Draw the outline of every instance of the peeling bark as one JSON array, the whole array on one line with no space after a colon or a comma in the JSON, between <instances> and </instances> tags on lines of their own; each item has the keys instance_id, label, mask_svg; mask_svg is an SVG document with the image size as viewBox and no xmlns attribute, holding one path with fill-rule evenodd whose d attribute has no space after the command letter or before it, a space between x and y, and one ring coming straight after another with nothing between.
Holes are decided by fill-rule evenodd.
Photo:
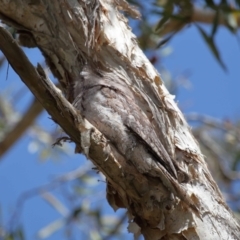
<instances>
[{"instance_id":1,"label":"peeling bark","mask_svg":"<svg viewBox=\"0 0 240 240\"><path fill-rule=\"evenodd\" d=\"M38 47L46 58L48 64L54 74L59 79L66 97L78 111L80 121L71 120L66 109L62 109L71 126L62 123L56 112L53 118L66 132L76 144L78 149L85 153L105 175L107 179L107 198L110 205L116 210L121 207L127 208L129 215L129 230L136 235L142 233L147 240L164 239L223 239L240 239L239 233L240 229L236 220L234 219L208 169L198 146L182 114L174 101L174 96L170 95L162 82L161 77L138 47L137 42L124 16L119 10L125 10L137 16L137 12L123 0L96 0L92 1L82 0L55 0L49 1L41 0L0 0L0 18L6 23L13 26L22 34ZM44 96L34 93L51 115L51 102L42 101ZM54 90L50 93L54 99L59 94ZM52 102L58 104L60 111L63 106L57 100ZM74 116L75 112L71 105L69 112ZM74 131L82 131L78 139Z\"/></svg>"}]
</instances>

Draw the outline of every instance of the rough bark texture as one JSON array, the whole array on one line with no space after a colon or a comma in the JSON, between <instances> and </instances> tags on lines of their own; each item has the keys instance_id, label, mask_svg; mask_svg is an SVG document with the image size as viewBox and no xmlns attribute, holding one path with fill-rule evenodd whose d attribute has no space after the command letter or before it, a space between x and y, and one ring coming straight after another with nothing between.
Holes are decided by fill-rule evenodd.
<instances>
[{"instance_id":1,"label":"rough bark texture","mask_svg":"<svg viewBox=\"0 0 240 240\"><path fill-rule=\"evenodd\" d=\"M17 29L21 35L20 39L23 43L23 38L40 49L45 57L49 66L62 85L66 97L76 108L79 112L79 118L76 122L75 110L70 107L69 111L62 108L61 98L54 100L59 93L52 91L52 103L58 105L58 110L64 113L62 120L57 112L51 109L51 101L44 101L42 96L34 90L37 97L52 116L63 128L76 143L79 149L88 156L105 175L108 181L107 196L110 205L115 209L123 207L128 209L130 221L129 230L136 235L141 232L145 238L150 240L165 239L223 239L240 239L239 233L240 229L238 224L227 207L216 184L212 178L197 144L192 135L182 114L174 101L174 97L168 93L159 75L139 48L136 39L128 25L126 19L119 10L125 10L134 15L138 13L123 0L51 0L0 0L0 18ZM74 133L74 129L81 132L81 136Z\"/></svg>"}]
</instances>

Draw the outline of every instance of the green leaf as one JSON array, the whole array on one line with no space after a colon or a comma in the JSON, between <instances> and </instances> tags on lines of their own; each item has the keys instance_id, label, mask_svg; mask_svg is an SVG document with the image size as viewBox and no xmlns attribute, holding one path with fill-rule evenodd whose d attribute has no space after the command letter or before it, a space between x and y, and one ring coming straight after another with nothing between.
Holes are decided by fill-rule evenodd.
<instances>
[{"instance_id":1,"label":"green leaf","mask_svg":"<svg viewBox=\"0 0 240 240\"><path fill-rule=\"evenodd\" d=\"M236 153L234 153L235 157L234 155L234 160L232 165L232 169L233 171L237 171L237 168L240 161L240 151L236 151Z\"/></svg>"},{"instance_id":2,"label":"green leaf","mask_svg":"<svg viewBox=\"0 0 240 240\"><path fill-rule=\"evenodd\" d=\"M174 33L170 35L161 41L157 44L156 49L160 48L162 46L169 41L170 41L170 40L174 35Z\"/></svg>"},{"instance_id":3,"label":"green leaf","mask_svg":"<svg viewBox=\"0 0 240 240\"><path fill-rule=\"evenodd\" d=\"M197 24L195 24L200 33L205 41L207 45L213 54L216 59L223 69L225 71L227 71L227 69L220 56L220 54L215 44L214 40L212 36L208 36L206 32Z\"/></svg>"},{"instance_id":4,"label":"green leaf","mask_svg":"<svg viewBox=\"0 0 240 240\"><path fill-rule=\"evenodd\" d=\"M240 7L240 0L237 0L235 1L238 6Z\"/></svg>"},{"instance_id":5,"label":"green leaf","mask_svg":"<svg viewBox=\"0 0 240 240\"><path fill-rule=\"evenodd\" d=\"M19 228L12 232L7 235L4 239L5 240L23 240L25 239L23 229L24 228L20 227Z\"/></svg>"},{"instance_id":6,"label":"green leaf","mask_svg":"<svg viewBox=\"0 0 240 240\"><path fill-rule=\"evenodd\" d=\"M227 5L227 1L225 0L221 0L221 3L219 4L223 5Z\"/></svg>"},{"instance_id":7,"label":"green leaf","mask_svg":"<svg viewBox=\"0 0 240 240\"><path fill-rule=\"evenodd\" d=\"M207 6L211 8L215 9L216 6L213 0L205 0Z\"/></svg>"},{"instance_id":8,"label":"green leaf","mask_svg":"<svg viewBox=\"0 0 240 240\"><path fill-rule=\"evenodd\" d=\"M19 240L24 240L25 239L24 235L23 230L24 229L20 228L16 231L16 236L17 236Z\"/></svg>"},{"instance_id":9,"label":"green leaf","mask_svg":"<svg viewBox=\"0 0 240 240\"><path fill-rule=\"evenodd\" d=\"M11 234L7 236L6 236L5 240L14 240L14 236Z\"/></svg>"},{"instance_id":10,"label":"green leaf","mask_svg":"<svg viewBox=\"0 0 240 240\"><path fill-rule=\"evenodd\" d=\"M74 210L73 208L73 213L72 211L70 219L74 219L78 218L81 213L82 213L82 209L80 205L78 208L77 206Z\"/></svg>"},{"instance_id":11,"label":"green leaf","mask_svg":"<svg viewBox=\"0 0 240 240\"><path fill-rule=\"evenodd\" d=\"M171 17L173 13L174 7L173 3L170 1L169 1L165 4L164 9L164 11L160 14L163 16L159 22L158 23L155 29L155 31L159 30Z\"/></svg>"},{"instance_id":12,"label":"green leaf","mask_svg":"<svg viewBox=\"0 0 240 240\"><path fill-rule=\"evenodd\" d=\"M165 16L161 18L161 19L157 24L155 28L156 33L159 29L161 29L164 24L169 20L169 16Z\"/></svg>"},{"instance_id":13,"label":"green leaf","mask_svg":"<svg viewBox=\"0 0 240 240\"><path fill-rule=\"evenodd\" d=\"M217 31L219 24L219 18L220 14L219 13L219 9L217 9L216 12L213 23L212 31L211 36L213 38Z\"/></svg>"}]
</instances>

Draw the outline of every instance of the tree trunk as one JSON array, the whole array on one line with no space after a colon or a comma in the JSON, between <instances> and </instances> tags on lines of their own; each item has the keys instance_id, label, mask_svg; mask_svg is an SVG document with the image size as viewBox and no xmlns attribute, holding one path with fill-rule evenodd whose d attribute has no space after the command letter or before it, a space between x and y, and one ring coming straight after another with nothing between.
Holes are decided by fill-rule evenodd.
<instances>
[{"instance_id":1,"label":"tree trunk","mask_svg":"<svg viewBox=\"0 0 240 240\"><path fill-rule=\"evenodd\" d=\"M60 93L49 82L39 66L37 72L29 66L15 63L19 60L24 63L20 50L13 58L11 50L17 48L14 42L3 42L8 38L1 30L0 47L11 64L52 117L64 130L77 145L77 151L83 151L107 178L107 198L109 203L115 210L121 207L127 208L129 215L129 230L136 235L143 234L145 238L150 240L165 239L199 239L203 240L218 239L240 239L238 223L233 217L209 171L197 144L181 112L162 82L161 78L138 46L136 38L131 31L126 19L119 10L123 10L134 16L138 16L138 12L122 0L67 0L0 0L0 18L6 23L18 30L20 43L30 47L35 45L40 49L53 73L60 81L64 95L75 108L63 100ZM27 76L30 71L32 77Z\"/></svg>"}]
</instances>

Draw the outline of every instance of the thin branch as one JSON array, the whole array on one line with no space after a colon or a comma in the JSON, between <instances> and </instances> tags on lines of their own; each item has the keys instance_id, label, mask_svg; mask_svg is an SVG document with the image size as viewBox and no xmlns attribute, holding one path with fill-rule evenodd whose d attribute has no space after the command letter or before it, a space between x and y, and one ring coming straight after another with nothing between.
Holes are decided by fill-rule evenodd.
<instances>
[{"instance_id":1,"label":"thin branch","mask_svg":"<svg viewBox=\"0 0 240 240\"><path fill-rule=\"evenodd\" d=\"M203 146L214 156L214 158L219 160L220 161L215 161L218 166L218 168L222 175L223 176L227 179L231 181L240 179L240 175L238 171L233 171L225 164L227 161L227 155L223 149L223 148L219 147L213 139L211 139L209 135L205 134L205 131L196 131L195 129L194 134L195 136L201 144ZM196 113L186 114L185 116L188 121L197 121L202 123L207 126L226 132L230 131L231 129L231 132L236 138L239 142L239 129L233 125L229 124L224 124L224 122L220 121L219 120L209 116Z\"/></svg>"},{"instance_id":2,"label":"thin branch","mask_svg":"<svg viewBox=\"0 0 240 240\"><path fill-rule=\"evenodd\" d=\"M14 211L10 219L9 224L10 227L14 227L14 224L20 215L24 205L25 201L29 199L38 195L43 195L43 194L55 189L60 186L66 183L74 180L81 177L87 173L91 168L92 165L89 163L83 166L82 166L77 169L67 173L61 176L54 179L49 183L45 185L32 189L21 194L21 195L18 200Z\"/></svg>"},{"instance_id":3,"label":"thin branch","mask_svg":"<svg viewBox=\"0 0 240 240\"><path fill-rule=\"evenodd\" d=\"M213 23L216 16L216 12L208 9L194 8L192 12L192 14L189 18L188 21L180 21L176 19L172 19L167 22L164 26L158 33L158 35L163 36L173 32L176 32L180 30L185 26L188 24L196 22L201 23L207 24L211 24ZM219 25L228 26L228 22L227 22L226 18L223 13L221 13L219 14L218 23ZM237 26L240 27L240 18L238 18L236 22Z\"/></svg>"},{"instance_id":4,"label":"thin branch","mask_svg":"<svg viewBox=\"0 0 240 240\"><path fill-rule=\"evenodd\" d=\"M215 142L213 139L211 139L209 135L203 132L203 134L200 130L197 134L195 130L195 135L202 146L203 146L214 156L213 160L216 159L218 159L219 160L214 162L218 165L218 168L222 176L223 176L230 181L237 180L239 180L240 178L240 173L236 171L231 170L230 167L225 163L229 160L228 159L226 152L219 146Z\"/></svg>"},{"instance_id":5,"label":"thin branch","mask_svg":"<svg viewBox=\"0 0 240 240\"><path fill-rule=\"evenodd\" d=\"M50 205L63 216L66 217L69 215L69 211L63 204L59 199L49 192L43 192L45 193L41 193L41 197Z\"/></svg>"},{"instance_id":6,"label":"thin branch","mask_svg":"<svg viewBox=\"0 0 240 240\"><path fill-rule=\"evenodd\" d=\"M197 121L202 123L207 126L215 128L221 130L225 132L229 132L227 131L231 130L231 133L234 134L234 135L239 142L240 140L240 133L239 128L235 126L232 124L227 124L227 123L223 121L219 121L219 120L214 118L210 116L200 114L196 113L189 113L191 114L186 114L185 116L188 121Z\"/></svg>"},{"instance_id":7,"label":"thin branch","mask_svg":"<svg viewBox=\"0 0 240 240\"><path fill-rule=\"evenodd\" d=\"M81 118L76 111L72 106L64 97L61 93L59 89L47 78L39 64L37 69L32 65L23 51L18 45L9 33L2 27L0 27L0 48L8 60L12 67L22 80L32 92L43 106L49 113L52 117L63 129L66 132L77 142L80 142L80 132L76 124L76 120L79 124L81 122Z\"/></svg>"},{"instance_id":8,"label":"thin branch","mask_svg":"<svg viewBox=\"0 0 240 240\"><path fill-rule=\"evenodd\" d=\"M43 108L39 101L35 99L31 104L27 111L26 112L21 119L10 132L6 133L5 137L0 143L0 157L2 157L17 141L29 127L30 126L32 125L38 115L42 112Z\"/></svg>"}]
</instances>

